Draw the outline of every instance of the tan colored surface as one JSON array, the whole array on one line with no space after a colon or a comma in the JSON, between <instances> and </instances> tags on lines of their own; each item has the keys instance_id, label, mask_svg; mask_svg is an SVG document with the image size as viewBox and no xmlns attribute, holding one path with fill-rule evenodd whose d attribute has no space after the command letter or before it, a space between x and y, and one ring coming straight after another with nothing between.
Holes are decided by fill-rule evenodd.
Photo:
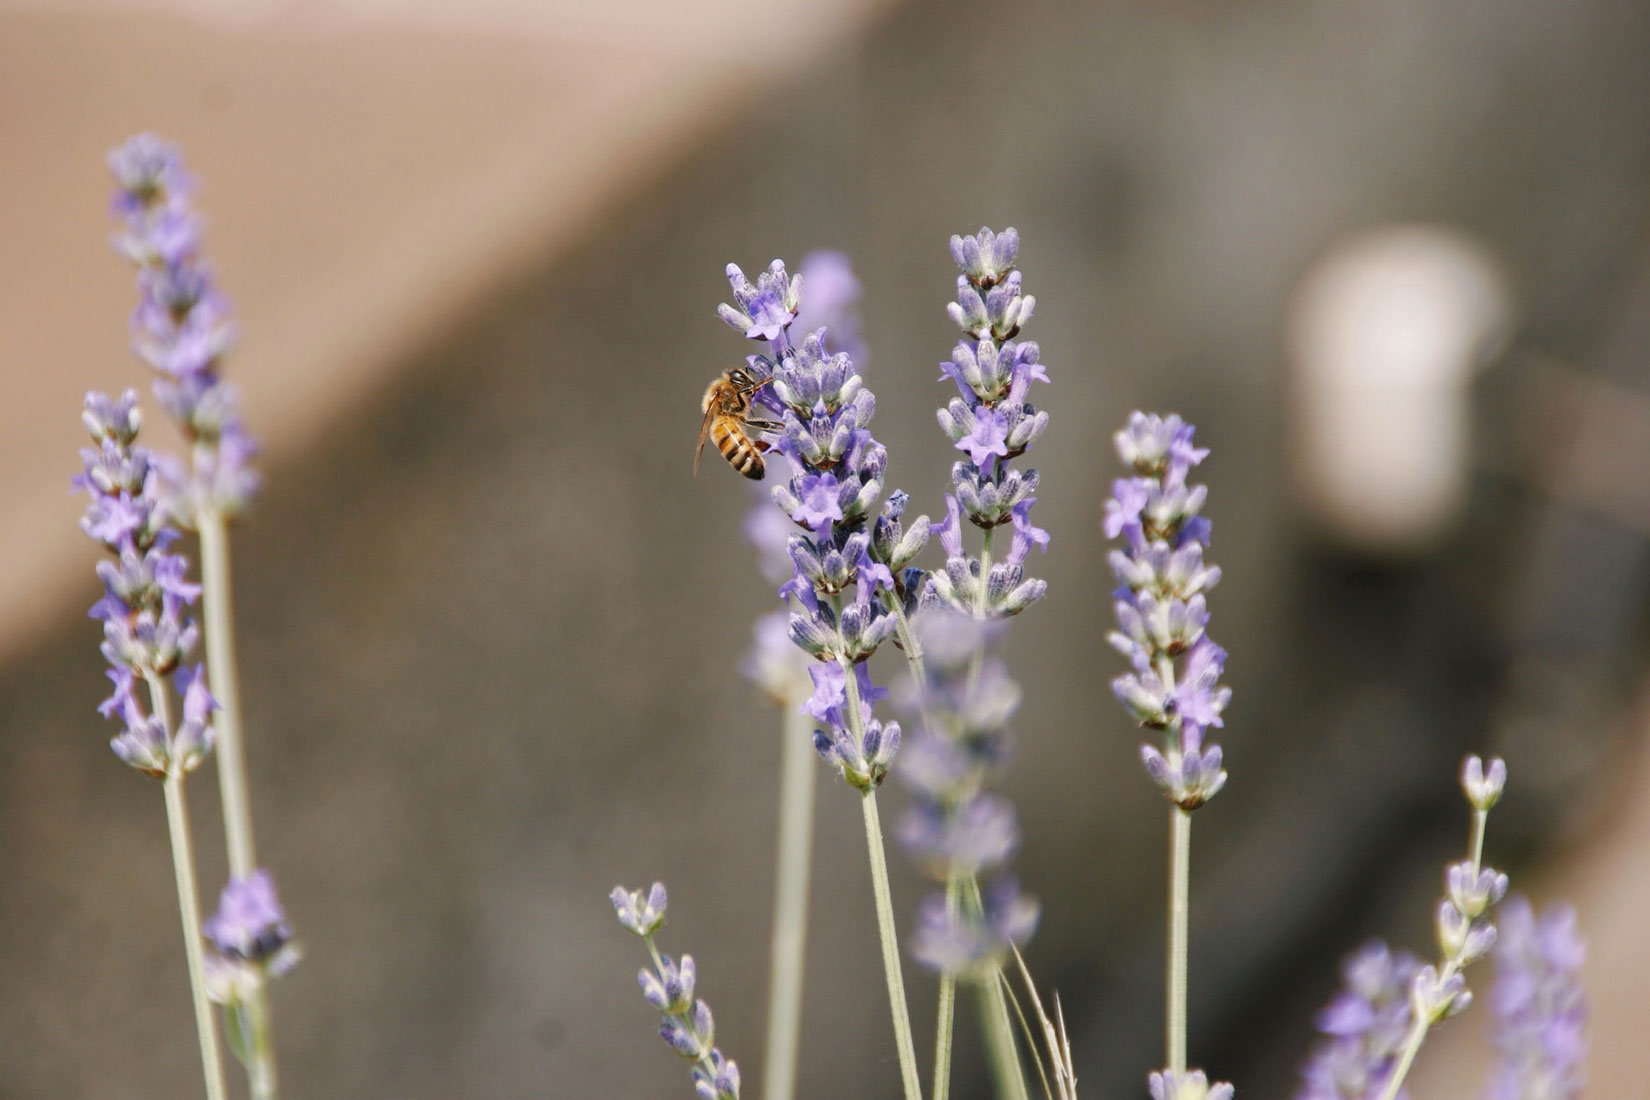
<instances>
[{"instance_id":1,"label":"tan colored surface","mask_svg":"<svg viewBox=\"0 0 1650 1100\"><path fill-rule=\"evenodd\" d=\"M622 189L641 185L781 63L797 62L870 16L877 0L835 4L725 0L713 5L492 2L417 6L393 20L373 13L380 5L194 5L217 14L210 22L113 3L96 10L59 6L0 14L0 150L8 177L0 233L11 262L0 266L0 533L9 563L0 580L0 659L85 583L92 555L73 526L79 503L67 493L80 397L89 388L148 387L147 373L125 346L125 319L133 302L130 271L107 247L105 150L132 132L150 128L179 143L203 185L209 252L237 308L244 335L228 372L245 393L251 426L277 457L338 426L349 409L383 384L404 353L429 338L526 263L571 240Z\"/></svg>"}]
</instances>

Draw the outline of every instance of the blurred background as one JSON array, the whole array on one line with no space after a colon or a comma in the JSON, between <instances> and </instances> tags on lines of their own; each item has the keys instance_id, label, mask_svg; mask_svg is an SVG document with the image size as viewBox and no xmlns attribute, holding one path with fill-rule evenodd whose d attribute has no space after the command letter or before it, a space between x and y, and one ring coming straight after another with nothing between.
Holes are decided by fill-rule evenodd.
<instances>
[{"instance_id":1,"label":"blurred background","mask_svg":"<svg viewBox=\"0 0 1650 1100\"><path fill-rule=\"evenodd\" d=\"M254 816L307 961L274 991L284 1085L291 1098L686 1096L689 1086L632 984L641 957L604 897L615 882L671 884L666 950L694 953L724 1048L759 1082L779 720L736 669L770 593L740 532L747 488L718 462L689 477L701 390L748 350L715 316L729 259L751 269L828 246L853 256L891 483L936 513L952 453L933 423L952 344L950 233L1017 226L1053 426L1036 451L1051 597L1017 621L1009 658L1026 691L1009 790L1023 817L1019 877L1045 908L1029 964L1063 998L1085 1096L1138 1095L1161 1054L1163 807L1136 761L1137 734L1110 697L1109 576L1097 519L1116 467L1108 436L1133 407L1179 412L1198 425L1220 565L1211 632L1229 649L1228 791L1197 816L1192 919L1192 1059L1252 1096L1287 1096L1342 954L1376 934L1428 956L1441 868L1466 842L1455 771L1464 751L1504 754L1513 777L1487 846L1521 890L1579 906L1594 1010L1592 1096L1636 1095L1650 1071L1643 1042L1650 868L1646 585L1650 572L1650 6L1628 0L989 3L929 0L306 2L111 1L11 4L0 12L0 241L0 544L0 1096L45 1098L191 1096L200 1088L159 791L108 753L90 545L69 492L84 390L149 386L126 341L132 274L107 246L105 149L146 128L179 142L203 184L209 248L245 334L227 369L265 446L266 492L234 537ZM855 799L821 768L802 1096L896 1096L897 1080ZM1475 1007L1428 1043L1413 1094L1477 1095L1486 1059L1486 1013ZM192 784L207 902L224 876L214 782ZM919 1051L930 1043L932 982L910 970ZM906 921L924 883L893 853L895 906ZM964 1039L957 1092L984 1096L978 1051Z\"/></svg>"}]
</instances>

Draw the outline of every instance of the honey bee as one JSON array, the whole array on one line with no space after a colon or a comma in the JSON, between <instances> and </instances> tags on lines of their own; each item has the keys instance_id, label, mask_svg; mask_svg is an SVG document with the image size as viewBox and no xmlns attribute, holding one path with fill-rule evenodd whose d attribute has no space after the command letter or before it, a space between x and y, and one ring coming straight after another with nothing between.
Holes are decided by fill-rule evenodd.
<instances>
[{"instance_id":1,"label":"honey bee","mask_svg":"<svg viewBox=\"0 0 1650 1100\"><path fill-rule=\"evenodd\" d=\"M759 439L751 439L750 432L776 431L783 427L779 422L751 417L751 396L771 379L754 380L744 370L733 368L714 380L707 389L702 400L704 415L694 459L694 473L696 477L700 456L707 439L714 441L716 448L735 470L754 480L763 479L765 468L760 452L770 449L771 445Z\"/></svg>"}]
</instances>

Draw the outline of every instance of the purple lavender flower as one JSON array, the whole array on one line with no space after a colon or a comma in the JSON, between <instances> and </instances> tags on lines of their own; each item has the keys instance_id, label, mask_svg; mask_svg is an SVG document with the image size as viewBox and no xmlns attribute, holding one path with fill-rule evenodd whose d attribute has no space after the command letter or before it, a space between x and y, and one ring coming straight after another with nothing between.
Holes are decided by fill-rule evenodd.
<instances>
[{"instance_id":1,"label":"purple lavender flower","mask_svg":"<svg viewBox=\"0 0 1650 1100\"><path fill-rule=\"evenodd\" d=\"M103 650L116 691L98 709L107 717L118 717L125 729L110 741L112 750L127 764L157 778L193 771L211 750L214 734L208 723L214 704L200 668L179 670L200 634L189 610L201 592L188 578L188 560L168 549L178 536L157 493L158 476L153 456L136 442L140 420L135 394L128 389L118 400L99 393L88 394L81 417L95 446L81 450L83 469L71 482L89 496L81 528L114 556L95 568L105 591L89 613L103 624ZM169 728L153 692L166 690L165 680L175 672L183 706L182 720ZM151 694L147 707L140 701L135 687L141 679Z\"/></svg>"},{"instance_id":2,"label":"purple lavender flower","mask_svg":"<svg viewBox=\"0 0 1650 1100\"><path fill-rule=\"evenodd\" d=\"M1537 919L1527 899L1517 895L1503 905L1498 922L1500 933L1494 953L1498 972L1490 997L1496 1021L1495 1036L1497 1058L1488 1093L1489 1100L1568 1100L1579 1095L1585 1082L1587 1008L1579 971L1585 959L1585 945L1577 931L1574 910L1567 906L1552 906Z\"/></svg>"},{"instance_id":3,"label":"purple lavender flower","mask_svg":"<svg viewBox=\"0 0 1650 1100\"><path fill-rule=\"evenodd\" d=\"M663 883L655 883L647 895L618 886L609 894L620 923L645 941L654 965L637 973L643 997L661 1014L660 1036L676 1053L693 1064L691 1074L699 1100L738 1100L740 1079L738 1067L714 1046L714 1019L707 1003L695 997L696 967L691 956L683 955L679 961L657 951L652 938L664 921L667 897Z\"/></svg>"},{"instance_id":4,"label":"purple lavender flower","mask_svg":"<svg viewBox=\"0 0 1650 1100\"><path fill-rule=\"evenodd\" d=\"M242 1011L269 979L288 973L302 957L277 896L274 881L269 871L260 869L243 878L232 877L221 893L218 910L202 924L202 931L212 949L206 956L206 979L209 998L231 1009L230 1027L244 1031L252 1027Z\"/></svg>"},{"instance_id":5,"label":"purple lavender flower","mask_svg":"<svg viewBox=\"0 0 1650 1100\"><path fill-rule=\"evenodd\" d=\"M906 497L897 493L879 517L873 510L882 492L887 453L869 432L876 401L846 352L828 350L823 327L794 344L788 332L801 307L802 279L789 276L778 259L753 285L734 264L727 269L737 305L722 305L721 317L749 338L768 340L771 354L747 357L751 376L768 382L761 396L783 425L772 442L791 467L789 479L771 489L772 500L793 526L784 546L792 573L779 592L792 605L787 629L792 643L819 663L810 668L815 689L803 709L823 723L814 736L817 750L852 785L865 791L880 783L900 742L899 724L875 721L871 708L881 691L871 683L864 662L899 629L898 608L916 579L901 572L924 540L908 538L898 522ZM757 527L765 542L777 540L763 527ZM833 306L840 309L844 291L839 287Z\"/></svg>"},{"instance_id":6,"label":"purple lavender flower","mask_svg":"<svg viewBox=\"0 0 1650 1100\"><path fill-rule=\"evenodd\" d=\"M1393 952L1380 940L1372 940L1346 959L1342 966L1343 988L1317 1016L1317 1028L1323 1035L1301 1070L1302 1083L1294 1100L1366 1100L1379 1095L1395 1067L1413 1021L1409 991L1422 968L1418 959L1406 952Z\"/></svg>"},{"instance_id":7,"label":"purple lavender flower","mask_svg":"<svg viewBox=\"0 0 1650 1100\"><path fill-rule=\"evenodd\" d=\"M1193 429L1177 416L1161 417L1136 412L1114 439L1117 452L1134 476L1117 480L1102 523L1108 538L1123 538L1124 546L1110 555L1110 563L1120 585L1114 606L1119 628L1107 638L1128 660L1131 670L1113 681L1113 690L1127 712L1144 727L1161 731L1162 745L1142 744L1142 761L1150 777L1183 809L1192 810L1220 792L1226 781L1220 745L1204 743L1208 729L1221 727L1231 691L1220 683L1227 653L1206 636L1208 613L1204 593L1219 581L1220 570L1203 562L1211 527L1199 513L1206 488L1187 484L1188 471L1209 453L1192 445Z\"/></svg>"},{"instance_id":8,"label":"purple lavender flower","mask_svg":"<svg viewBox=\"0 0 1650 1100\"><path fill-rule=\"evenodd\" d=\"M952 256L963 270L957 281L957 300L949 304L948 313L964 332L949 361L941 364L942 376L954 382L959 394L938 410L938 425L967 459L953 464L946 519L932 530L940 536L948 558L944 570L931 576L923 601L950 607L981 617L1000 618L1019 613L1044 595L1047 582L1024 578L1024 560L1031 546L1048 547L1047 533L1029 523L1029 510L1040 482L1036 469L1013 470L1008 463L1026 452L1046 430L1049 416L1027 401L1032 381L1049 381L1036 343L1014 339L1034 309L1035 299L1021 294L1021 275L1015 268L1019 238L1012 228L998 235L983 227L977 236L951 238ZM987 533L980 556L964 554L960 523L964 517ZM992 561L993 530L1011 522L1016 533L1008 553Z\"/></svg>"},{"instance_id":9,"label":"purple lavender flower","mask_svg":"<svg viewBox=\"0 0 1650 1100\"><path fill-rule=\"evenodd\" d=\"M216 949L225 956L260 963L266 962L277 956L290 940L291 935L284 911L278 900L273 878L267 870L261 869L244 878L232 878L222 891L218 909L203 925L203 932Z\"/></svg>"},{"instance_id":10,"label":"purple lavender flower","mask_svg":"<svg viewBox=\"0 0 1650 1100\"><path fill-rule=\"evenodd\" d=\"M192 528L204 511L230 517L243 509L255 493L259 480L251 465L258 448L241 424L237 394L220 378L219 361L236 340L230 305L217 288L211 269L200 259L200 219L192 207L193 183L176 148L151 134L140 134L109 153L109 165L117 186L110 207L120 224L115 247L138 265L139 300L132 317L133 347L158 373L154 393L191 444L188 464L156 458L161 494L174 521Z\"/></svg>"}]
</instances>

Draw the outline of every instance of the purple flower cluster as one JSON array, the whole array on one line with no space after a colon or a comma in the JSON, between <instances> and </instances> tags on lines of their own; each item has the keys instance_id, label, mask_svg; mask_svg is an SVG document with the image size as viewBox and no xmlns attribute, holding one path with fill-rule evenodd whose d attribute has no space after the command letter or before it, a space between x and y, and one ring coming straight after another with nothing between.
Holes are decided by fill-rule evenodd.
<instances>
[{"instance_id":1,"label":"purple flower cluster","mask_svg":"<svg viewBox=\"0 0 1650 1100\"><path fill-rule=\"evenodd\" d=\"M707 1002L695 997L696 969L692 956L683 955L679 961L658 952L652 938L664 922L668 896L662 883L655 883L647 894L615 887L610 896L618 921L645 941L654 965L639 971L638 979L644 998L661 1013L660 1035L681 1057L693 1064L692 1073L696 1094L702 1100L739 1100L740 1076L737 1064L726 1058L714 1044L714 1021Z\"/></svg>"},{"instance_id":2,"label":"purple flower cluster","mask_svg":"<svg viewBox=\"0 0 1650 1100\"><path fill-rule=\"evenodd\" d=\"M1587 1008L1579 974L1587 950L1576 929L1575 912L1567 906L1553 906L1537 918L1526 898L1513 896L1502 906L1498 923L1500 933L1494 953L1498 973L1489 998L1496 1020L1497 1059L1488 1094L1491 1100L1570 1100L1579 1095L1585 1082Z\"/></svg>"},{"instance_id":3,"label":"purple flower cluster","mask_svg":"<svg viewBox=\"0 0 1650 1100\"><path fill-rule=\"evenodd\" d=\"M1316 1017L1316 1026L1325 1037L1317 1044L1302 1069L1302 1082L1294 1100L1363 1100L1378 1096L1394 1069L1413 1022L1409 991L1421 969L1420 960L1406 952L1393 952L1380 940L1372 940L1342 962L1343 989Z\"/></svg>"},{"instance_id":4,"label":"purple flower cluster","mask_svg":"<svg viewBox=\"0 0 1650 1100\"><path fill-rule=\"evenodd\" d=\"M1199 514L1207 488L1187 484L1188 473L1209 453L1193 445L1194 428L1175 416L1162 417L1135 412L1114 439L1116 450L1133 475L1115 481L1102 524L1107 538L1123 538L1123 548L1111 552L1110 563L1120 584L1114 605L1119 628L1107 638L1130 662L1131 671L1113 680L1113 692L1140 725L1162 732L1162 746L1142 745L1142 758L1149 775L1182 809L1192 810L1219 792L1226 780L1220 745L1204 743L1207 729L1224 725L1221 716L1232 693L1219 683L1227 653L1206 635L1208 616L1204 593L1218 582L1220 569L1203 561L1210 536L1210 522Z\"/></svg>"},{"instance_id":5,"label":"purple flower cluster","mask_svg":"<svg viewBox=\"0 0 1650 1100\"><path fill-rule=\"evenodd\" d=\"M993 976L1012 946L1022 945L1033 934L1038 916L1037 902L1020 894L1015 878L1001 873L974 898L965 885L1002 869L1019 845L1015 812L1009 801L985 788L1007 757L1010 738L1008 726L1022 695L1000 660L986 653L988 644L1002 634L1003 625L939 606L919 611L913 627L926 657L928 680L909 702L926 718L917 733L908 739L900 773L915 797L899 823L898 838L921 867L954 894L934 893L921 903L912 954L921 962L956 976L978 979Z\"/></svg>"},{"instance_id":6,"label":"purple flower cluster","mask_svg":"<svg viewBox=\"0 0 1650 1100\"><path fill-rule=\"evenodd\" d=\"M275 883L269 872L261 869L244 878L231 878L221 893L218 910L202 924L202 931L214 950L206 959L208 992L215 1002L233 1006L245 1003L268 977L283 975L298 963L300 954L276 894Z\"/></svg>"},{"instance_id":7,"label":"purple flower cluster","mask_svg":"<svg viewBox=\"0 0 1650 1100\"><path fill-rule=\"evenodd\" d=\"M128 390L116 401L96 392L87 395L81 419L95 446L81 450L83 469L72 481L89 499L80 527L114 555L95 568L105 592L89 613L104 624L103 650L115 690L98 708L105 717L118 717L125 729L110 742L115 753L129 765L158 778L192 771L211 749L214 733L208 723L214 705L201 666L182 666L200 633L188 610L200 595L200 586L188 581L188 559L168 549L179 536L157 491L159 476L153 456L136 442L140 419L135 392ZM172 724L163 693L166 679L173 675L183 703L181 721ZM135 685L143 679L150 695L148 707L141 702Z\"/></svg>"},{"instance_id":8,"label":"purple flower cluster","mask_svg":"<svg viewBox=\"0 0 1650 1100\"><path fill-rule=\"evenodd\" d=\"M953 465L945 520L934 527L947 555L944 569L932 575L923 598L980 617L1001 618L1019 613L1043 596L1047 582L1024 577L1024 560L1034 544L1046 550L1050 536L1028 520L1040 479L1036 469L1013 470L1008 463L1026 452L1047 428L1048 414L1027 401L1032 381L1049 381L1035 342L1014 339L1034 310L1035 298L1021 293L1021 273L1015 269L1019 239L1012 227L997 235L983 227L977 235L951 237L951 254L960 268L956 300L948 305L948 313L964 332L949 361L941 364L942 378L951 378L959 392L936 414L942 431L967 458ZM986 532L984 547L979 557L964 554L961 521L963 517ZM1001 560L991 560L994 529L1011 524L1012 544Z\"/></svg>"},{"instance_id":9,"label":"purple flower cluster","mask_svg":"<svg viewBox=\"0 0 1650 1100\"><path fill-rule=\"evenodd\" d=\"M155 459L170 508L179 524L192 528L202 510L232 516L249 503L259 479L251 464L258 448L241 423L237 395L219 376L219 359L236 338L228 301L216 288L212 271L200 258L202 220L193 207L194 182L175 147L152 134L139 134L109 153L108 163L117 185L110 208L119 223L114 246L138 265L139 302L132 316L133 347L159 374L153 392L191 444L189 467L165 457Z\"/></svg>"},{"instance_id":10,"label":"purple flower cluster","mask_svg":"<svg viewBox=\"0 0 1650 1100\"><path fill-rule=\"evenodd\" d=\"M872 704L886 693L872 684L864 663L898 628L896 573L920 551L928 535L925 521L892 541L872 538L873 509L881 493L888 454L868 430L876 402L846 353L828 351L823 327L794 346L788 331L801 305L802 282L777 261L753 285L734 264L727 268L737 306L722 305L720 315L749 338L767 340L772 354L747 357L748 373L763 384L753 399L777 415L782 426L764 441L787 459L791 477L771 490L772 499L794 528L785 545L792 572L778 593L794 602L787 626L790 639L817 662L809 668L814 690L805 710L822 724L814 736L817 750L854 787L866 791L880 784L899 745L900 731L896 722L884 725L872 717ZM897 525L905 497L897 492L883 510L883 518Z\"/></svg>"}]
</instances>

